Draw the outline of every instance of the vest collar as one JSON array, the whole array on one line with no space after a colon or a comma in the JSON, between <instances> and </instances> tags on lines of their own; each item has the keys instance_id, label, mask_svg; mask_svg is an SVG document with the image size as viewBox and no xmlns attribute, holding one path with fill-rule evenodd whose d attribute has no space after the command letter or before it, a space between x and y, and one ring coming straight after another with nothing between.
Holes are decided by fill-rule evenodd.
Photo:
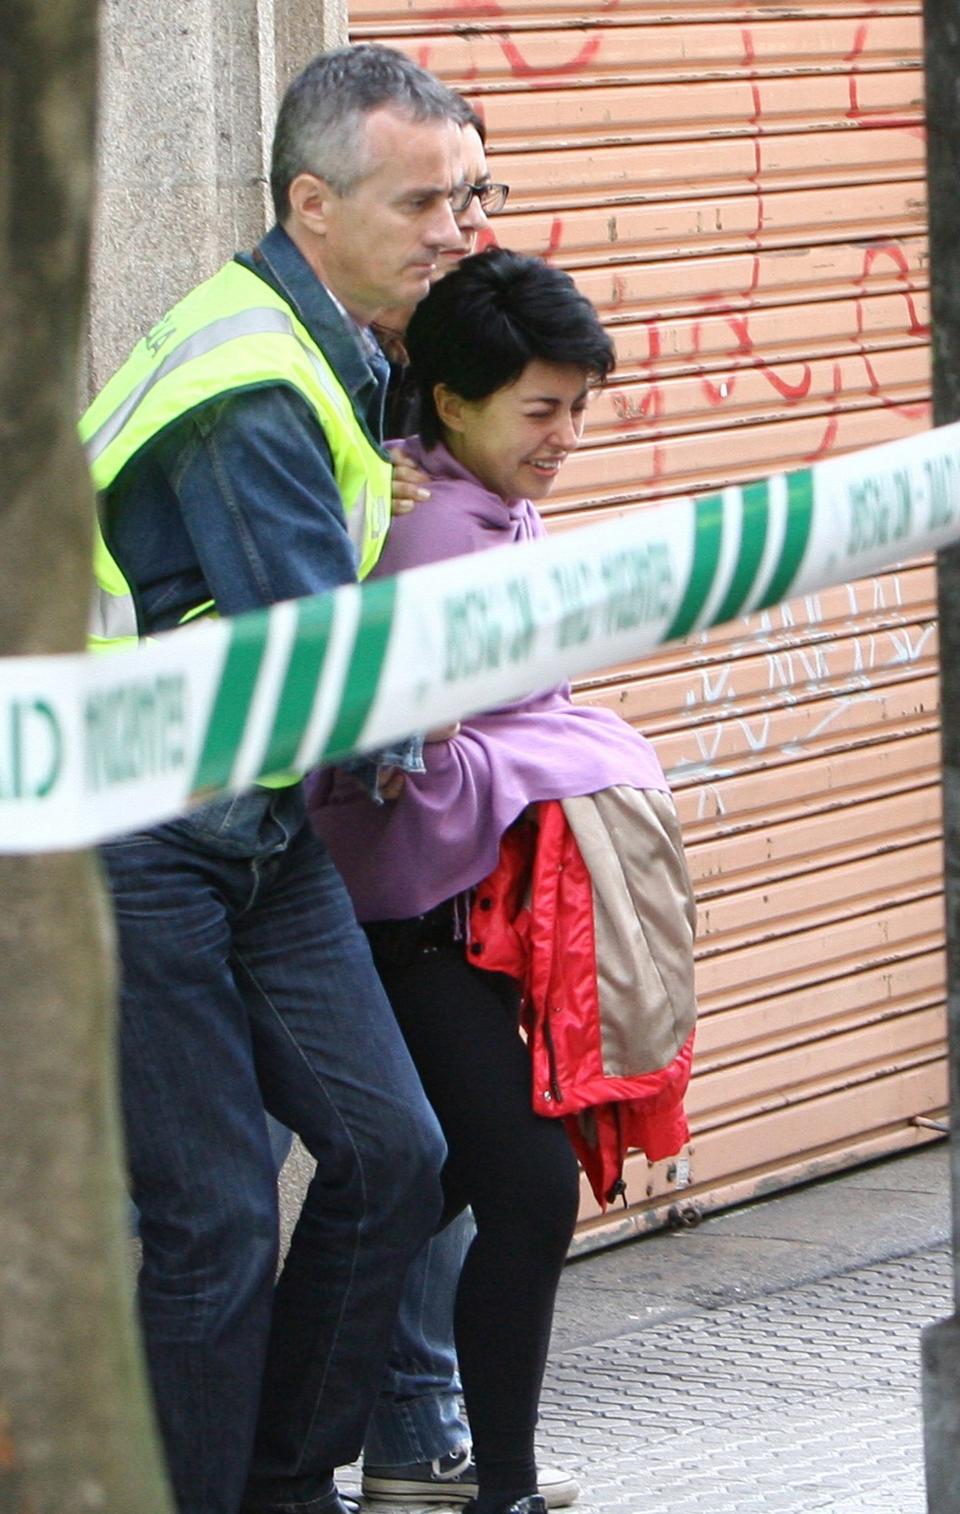
<instances>
[{"instance_id":1,"label":"vest collar","mask_svg":"<svg viewBox=\"0 0 960 1514\"><path fill-rule=\"evenodd\" d=\"M375 399L379 385L363 350L360 330L315 274L299 250L281 226L275 225L250 254L237 254L237 261L259 275L286 300L325 354L360 413L367 414L376 407Z\"/></svg>"}]
</instances>

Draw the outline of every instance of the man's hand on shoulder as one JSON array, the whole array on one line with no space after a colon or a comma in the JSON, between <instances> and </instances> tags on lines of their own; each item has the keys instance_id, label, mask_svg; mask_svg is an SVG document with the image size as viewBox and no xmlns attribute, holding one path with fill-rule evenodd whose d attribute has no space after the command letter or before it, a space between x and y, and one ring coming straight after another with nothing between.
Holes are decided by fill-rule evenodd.
<instances>
[{"instance_id":1,"label":"man's hand on shoulder","mask_svg":"<svg viewBox=\"0 0 960 1514\"><path fill-rule=\"evenodd\" d=\"M410 513L416 505L430 498L429 476L414 464L409 458L403 447L399 445L389 448L389 454L393 462L392 485L392 513L397 516Z\"/></svg>"}]
</instances>

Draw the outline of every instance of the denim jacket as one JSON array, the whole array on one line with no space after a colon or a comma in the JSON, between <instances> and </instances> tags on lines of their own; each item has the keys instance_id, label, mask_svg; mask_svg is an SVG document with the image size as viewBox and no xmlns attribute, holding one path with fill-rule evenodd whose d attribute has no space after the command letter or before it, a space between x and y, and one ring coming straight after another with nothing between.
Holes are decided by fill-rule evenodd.
<instances>
[{"instance_id":1,"label":"denim jacket","mask_svg":"<svg viewBox=\"0 0 960 1514\"><path fill-rule=\"evenodd\" d=\"M290 388L280 385L228 395L192 412L162 433L120 478L101 504L104 533L139 601L141 623L149 634L176 626L186 611L211 598L222 615L234 615L279 601L319 593L356 580L356 562L325 436L306 400ZM373 437L381 439L388 367L365 354L359 330L343 314L285 231L276 225L252 253L237 257L285 298L327 356ZM421 742L414 738L375 759L359 759L353 767L375 796L378 761L422 771Z\"/></svg>"},{"instance_id":2,"label":"denim jacket","mask_svg":"<svg viewBox=\"0 0 960 1514\"><path fill-rule=\"evenodd\" d=\"M175 626L186 609L212 597L222 615L232 615L287 599L318 593L356 579L356 566L326 439L306 401L291 389L280 385L226 396L190 413L157 438L109 491L103 509L105 535L139 598L143 624L150 633ZM374 437L381 437L386 374L375 373L362 348L359 331L342 314L285 231L277 225L242 263L257 273L287 300L327 355Z\"/></svg>"}]
</instances>

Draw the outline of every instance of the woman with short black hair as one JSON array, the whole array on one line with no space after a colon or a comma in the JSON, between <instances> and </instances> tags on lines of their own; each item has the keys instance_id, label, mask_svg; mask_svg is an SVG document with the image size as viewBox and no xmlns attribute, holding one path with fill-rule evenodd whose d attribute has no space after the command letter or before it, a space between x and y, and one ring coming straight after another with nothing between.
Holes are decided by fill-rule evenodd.
<instances>
[{"instance_id":1,"label":"woman with short black hair","mask_svg":"<svg viewBox=\"0 0 960 1514\"><path fill-rule=\"evenodd\" d=\"M473 1514L541 1514L547 1506L537 1488L533 1436L557 1285L579 1207L577 1165L563 1123L532 1111L530 1052L518 1033L519 987L514 976L476 966L479 937L470 938L470 911L487 897L477 890L496 869L503 840L527 824L531 806L625 786L669 807L666 781L650 744L610 711L573 704L565 684L465 721L452 738L425 746L426 772L408 775L397 800L374 806L345 774L320 779L313 817L344 875L392 1005L447 1139L449 1155L443 1177L448 1215L471 1203L479 1230L464 1263L456 1304L455 1335L480 1487ZM431 499L394 523L378 572L387 574L452 556L539 537L544 531L531 500L546 497L582 432L589 393L614 367L614 348L594 309L566 274L538 260L494 248L465 260L431 290L409 321L406 343L420 398L420 436L407 444L412 460L430 476ZM681 1144L685 1133L680 1106L688 1061L671 1088L671 1135ZM679 860L675 893L681 898L686 876Z\"/></svg>"}]
</instances>

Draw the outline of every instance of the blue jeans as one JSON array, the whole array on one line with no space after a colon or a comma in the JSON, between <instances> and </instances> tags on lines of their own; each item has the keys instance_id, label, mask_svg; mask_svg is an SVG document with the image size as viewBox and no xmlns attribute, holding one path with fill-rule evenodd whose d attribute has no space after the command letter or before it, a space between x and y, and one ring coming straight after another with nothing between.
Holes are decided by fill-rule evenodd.
<instances>
[{"instance_id":1,"label":"blue jeans","mask_svg":"<svg viewBox=\"0 0 960 1514\"><path fill-rule=\"evenodd\" d=\"M415 1256L408 1269L380 1390L364 1439L364 1462L366 1466L410 1465L444 1457L470 1443L470 1431L460 1409L460 1386L453 1332L453 1306L462 1263L476 1229L470 1210L464 1210L442 1231L428 1240ZM289 1154L292 1138L290 1131L268 1116L267 1124L273 1162L279 1172ZM133 1208L132 1228L137 1231L140 1219Z\"/></svg>"},{"instance_id":2,"label":"blue jeans","mask_svg":"<svg viewBox=\"0 0 960 1514\"><path fill-rule=\"evenodd\" d=\"M235 1514L240 1504L267 1511L312 1503L329 1488L332 1468L357 1457L379 1384L407 1266L438 1220L443 1141L370 960L368 948L329 856L304 823L301 791L297 788L221 801L178 821L102 848L114 904L122 966L120 1063L133 1197L140 1211L143 1248L139 1301L154 1397L180 1514ZM263 1107L300 1137L317 1162L280 1281L273 1287L277 1255L277 1186Z\"/></svg>"},{"instance_id":3,"label":"blue jeans","mask_svg":"<svg viewBox=\"0 0 960 1514\"><path fill-rule=\"evenodd\" d=\"M470 1210L465 1210L422 1247L408 1268L385 1372L364 1441L364 1464L369 1467L408 1465L436 1460L467 1445L471 1435L459 1408L460 1387L453 1333L453 1306L463 1260L476 1229ZM273 1158L278 1171L286 1160L292 1140L290 1132L268 1116L268 1128Z\"/></svg>"},{"instance_id":4,"label":"blue jeans","mask_svg":"<svg viewBox=\"0 0 960 1514\"><path fill-rule=\"evenodd\" d=\"M463 1259L476 1231L470 1211L463 1212L421 1248L408 1270L386 1368L364 1443L364 1463L369 1467L413 1464L434 1460L470 1442L470 1432L460 1412L456 1354L453 1339L453 1307Z\"/></svg>"}]
</instances>

